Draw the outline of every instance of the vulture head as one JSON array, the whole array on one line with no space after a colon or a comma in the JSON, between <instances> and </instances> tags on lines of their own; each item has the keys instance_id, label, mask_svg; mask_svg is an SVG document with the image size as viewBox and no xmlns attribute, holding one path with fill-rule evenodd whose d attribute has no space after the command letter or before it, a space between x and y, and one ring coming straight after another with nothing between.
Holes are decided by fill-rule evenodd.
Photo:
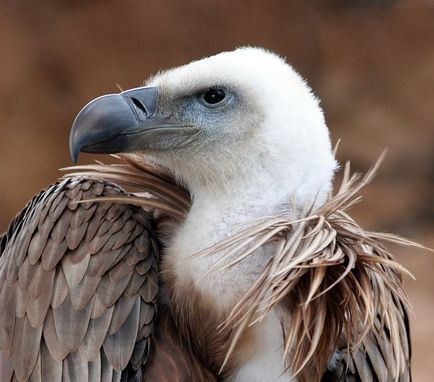
<instances>
[{"instance_id":1,"label":"vulture head","mask_svg":"<svg viewBox=\"0 0 434 382\"><path fill-rule=\"evenodd\" d=\"M287 203L289 196L299 207L323 202L329 190L336 165L332 152L328 131L319 102L304 79L280 57L263 49L255 48L240 48L159 73L148 80L146 86L97 98L84 107L74 122L70 142L71 153L75 162L80 151L95 153L133 152L169 170L189 190L193 197L205 193L248 194L250 189L268 196L277 202Z\"/></svg>"}]
</instances>

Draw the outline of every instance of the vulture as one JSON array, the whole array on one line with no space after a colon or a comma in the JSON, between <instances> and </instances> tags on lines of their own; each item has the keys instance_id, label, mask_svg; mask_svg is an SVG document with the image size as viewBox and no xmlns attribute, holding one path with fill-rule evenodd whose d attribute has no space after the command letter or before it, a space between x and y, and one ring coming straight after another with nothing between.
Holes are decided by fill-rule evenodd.
<instances>
[{"instance_id":1,"label":"vulture","mask_svg":"<svg viewBox=\"0 0 434 382\"><path fill-rule=\"evenodd\" d=\"M303 381L411 381L411 354L408 317L410 306L402 285L401 274L407 271L395 261L386 244L419 245L392 234L365 231L347 212L360 198L360 190L372 180L383 157L364 175L352 174L348 162L343 168L340 187L331 188L338 166L321 106L307 82L279 56L262 48L244 47L189 63L151 76L144 86L96 98L79 111L70 132L70 151L74 163L80 152L113 154L113 162L68 167L64 176L33 198L11 223L0 239L0 381L159 381L164 382L215 381L248 382Z\"/></svg>"}]
</instances>

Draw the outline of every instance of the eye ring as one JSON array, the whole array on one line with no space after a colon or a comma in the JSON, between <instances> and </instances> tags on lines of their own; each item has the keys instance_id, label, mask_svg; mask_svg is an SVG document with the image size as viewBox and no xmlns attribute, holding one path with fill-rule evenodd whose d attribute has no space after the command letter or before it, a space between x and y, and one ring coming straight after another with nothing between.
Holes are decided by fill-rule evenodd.
<instances>
[{"instance_id":1,"label":"eye ring","mask_svg":"<svg viewBox=\"0 0 434 382\"><path fill-rule=\"evenodd\" d=\"M222 102L226 97L226 92L224 88L218 87L212 87L203 92L202 97L203 100L205 104L210 106L214 106Z\"/></svg>"}]
</instances>

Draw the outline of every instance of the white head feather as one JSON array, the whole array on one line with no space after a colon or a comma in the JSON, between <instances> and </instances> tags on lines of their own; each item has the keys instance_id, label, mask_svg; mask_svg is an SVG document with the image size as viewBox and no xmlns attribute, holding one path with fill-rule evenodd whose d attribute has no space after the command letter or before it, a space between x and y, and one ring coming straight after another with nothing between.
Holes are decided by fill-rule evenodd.
<instances>
[{"instance_id":1,"label":"white head feather","mask_svg":"<svg viewBox=\"0 0 434 382\"><path fill-rule=\"evenodd\" d=\"M318 204L323 202L330 188L336 164L332 151L328 131L319 102L306 82L296 71L281 58L266 50L248 47L218 54L156 75L148 83L160 87L161 103L168 102L179 95L191 94L216 85L223 85L237 92L242 100L236 111L231 113L230 117L218 116L220 123L214 122L213 139L195 146L194 150L157 155L155 159L172 170L187 186L195 199L201 194L230 194L232 198L246 199L254 196L247 194L252 190L259 199L266 195L269 202L284 203L296 202L301 207L310 206L314 201Z\"/></svg>"}]
</instances>

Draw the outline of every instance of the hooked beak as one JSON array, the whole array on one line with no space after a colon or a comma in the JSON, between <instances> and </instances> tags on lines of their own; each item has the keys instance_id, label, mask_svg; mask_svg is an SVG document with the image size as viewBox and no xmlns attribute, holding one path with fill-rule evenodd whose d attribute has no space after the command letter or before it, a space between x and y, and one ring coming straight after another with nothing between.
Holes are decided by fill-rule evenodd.
<instances>
[{"instance_id":1,"label":"hooked beak","mask_svg":"<svg viewBox=\"0 0 434 382\"><path fill-rule=\"evenodd\" d=\"M76 162L80 152L95 153L110 153L131 152L139 150L150 149L164 150L164 141L186 132L190 135L198 130L191 126L181 125L166 118L156 116L158 92L156 87L149 86L136 88L117 94L104 95L88 103L75 118L70 134L70 150L72 161Z\"/></svg>"}]
</instances>

